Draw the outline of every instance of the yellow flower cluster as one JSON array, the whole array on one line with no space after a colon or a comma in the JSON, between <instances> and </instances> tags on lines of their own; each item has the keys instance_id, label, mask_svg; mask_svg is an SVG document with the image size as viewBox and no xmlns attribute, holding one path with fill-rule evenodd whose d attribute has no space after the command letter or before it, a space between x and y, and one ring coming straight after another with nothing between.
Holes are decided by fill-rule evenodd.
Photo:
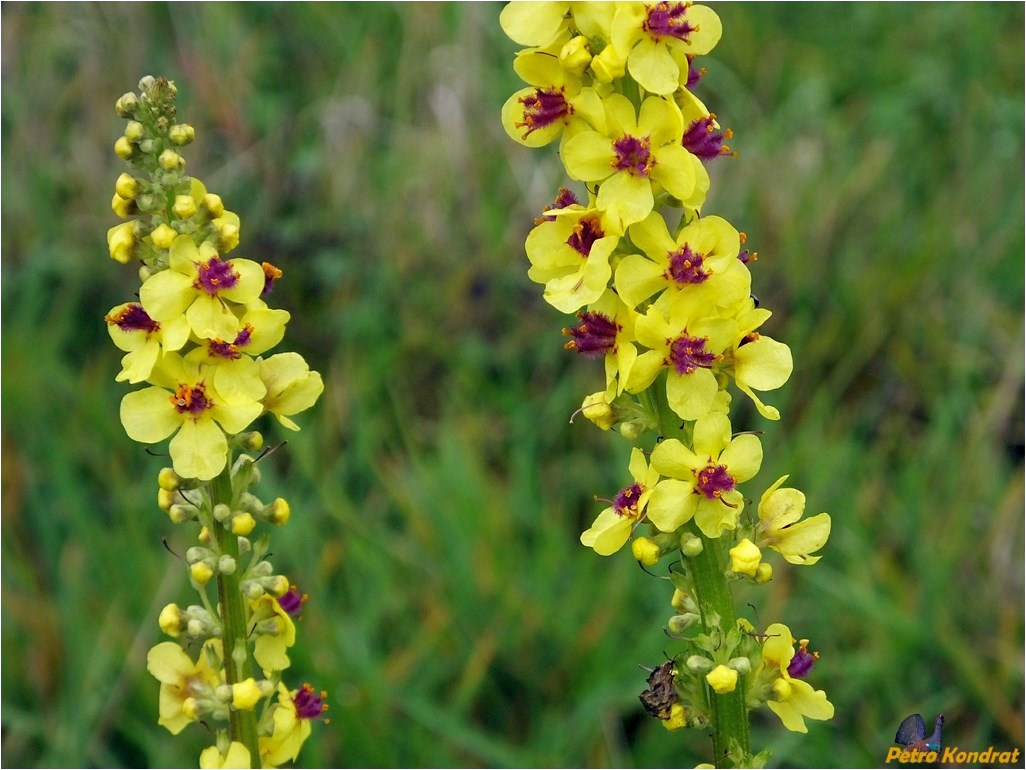
<instances>
[{"instance_id":1,"label":"yellow flower cluster","mask_svg":"<svg viewBox=\"0 0 1026 770\"><path fill-rule=\"evenodd\" d=\"M184 552L189 577L202 602L184 609L171 603L160 613L159 628L180 642L161 642L150 650L146 667L160 682L159 723L175 735L192 722L203 720L217 739L200 757L201 767L276 766L295 759L315 720L327 706L309 685L290 691L281 680L296 633L293 619L305 600L268 561L269 538L249 539L259 522L279 527L289 522L290 508L282 497L266 504L249 490L260 480L257 460L244 453L234 460L235 449L259 451L263 437L247 429L261 414L270 413L288 430L300 429L289 417L312 406L323 390L322 378L296 353L265 354L281 342L290 313L269 307L265 300L282 272L274 265L228 256L239 243L240 220L198 180L185 175L180 148L195 139L193 127L176 121L175 84L162 78L145 77L138 93L127 93L117 101L116 112L129 123L113 149L131 168L117 179L111 208L125 221L108 231L110 256L119 263L139 263L138 300L115 306L106 316L110 337L125 354L117 380L149 385L123 397L120 418L130 438L152 444L173 435L169 447L173 467L159 472L158 504L174 523L197 522L199 543ZM206 592L213 584L218 588L215 601Z\"/></svg>"},{"instance_id":2,"label":"yellow flower cluster","mask_svg":"<svg viewBox=\"0 0 1026 770\"><path fill-rule=\"evenodd\" d=\"M239 244L240 222L199 180L186 176L179 148L195 138L193 127L175 122L175 85L167 80L146 77L140 84L140 95L129 93L117 100L117 113L129 119L124 135L118 139L114 151L132 167L117 180L112 206L115 213L129 220L108 231L109 254L118 262L141 262L139 300L115 306L106 316L110 337L125 354L117 379L151 386L124 396L120 415L128 436L140 442L155 443L174 435L169 448L176 473L185 478L212 480L226 467L230 439L245 430L259 415L270 411L287 428L299 430L289 416L312 406L323 390L322 378L295 352L262 357L282 340L289 312L268 307L265 298L282 272L271 264L225 256Z\"/></svg>"},{"instance_id":3,"label":"yellow flower cluster","mask_svg":"<svg viewBox=\"0 0 1026 770\"><path fill-rule=\"evenodd\" d=\"M758 523L750 524L741 516L747 501L739 486L758 475L764 456L757 434L735 432L730 422L731 387L746 395L765 419L778 420L781 414L757 394L784 386L793 369L790 348L760 331L772 314L753 297L749 264L757 257L744 246L747 236L721 217L701 213L711 184L706 164L733 153L724 142L731 137L695 93L705 71L694 60L710 52L721 38L721 19L708 7L687 2L513 2L500 13L501 28L522 48L512 66L527 85L507 98L500 122L513 140L533 149L556 142L567 175L581 185L580 193L563 186L527 236L528 277L544 286L544 299L561 312L577 314L577 322L565 330L567 348L604 361L603 388L585 398L580 411L604 431L615 427L632 443L654 429L662 435L651 451L634 448L628 465L632 483L619 491L580 538L599 555L612 555L633 538L632 553L648 567L667 555L723 566L706 571L710 579L767 583L774 574L761 549L774 549L792 564L814 564L830 533L830 517L824 513L799 522L806 505L802 492L775 484L761 497ZM734 627L733 608L698 611L697 605L672 618L668 629L681 632L704 616L721 615L716 644L692 649L694 666L677 667L674 682L681 701L672 725L707 724L711 698L732 693L743 683L756 702L769 698L766 686L755 693L749 672L761 665L758 645ZM674 579L686 595L698 595L692 574L703 570L687 568ZM791 730L800 723L785 706L772 707ZM804 682L792 689L806 702ZM806 714L824 719L825 707ZM776 691L778 704L793 702ZM657 714L666 721L670 703Z\"/></svg>"}]
</instances>

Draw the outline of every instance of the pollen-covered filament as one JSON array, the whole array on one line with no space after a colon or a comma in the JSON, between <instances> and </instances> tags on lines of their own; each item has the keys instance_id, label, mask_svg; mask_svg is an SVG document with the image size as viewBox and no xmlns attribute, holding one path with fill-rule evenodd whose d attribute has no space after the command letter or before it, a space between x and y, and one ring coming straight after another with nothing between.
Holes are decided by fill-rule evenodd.
<instances>
[{"instance_id":1,"label":"pollen-covered filament","mask_svg":"<svg viewBox=\"0 0 1026 770\"><path fill-rule=\"evenodd\" d=\"M725 465L714 465L710 464L701 470L697 476L696 491L711 500L716 499L721 499L724 494L734 489L736 485L734 477L730 475Z\"/></svg>"},{"instance_id":2,"label":"pollen-covered filament","mask_svg":"<svg viewBox=\"0 0 1026 770\"><path fill-rule=\"evenodd\" d=\"M175 393L168 398L179 414L189 414L195 418L214 405L208 397L203 382L193 386L180 383Z\"/></svg>"},{"instance_id":3,"label":"pollen-covered filament","mask_svg":"<svg viewBox=\"0 0 1026 770\"><path fill-rule=\"evenodd\" d=\"M689 375L699 368L711 368L714 362L722 357L705 349L707 337L692 337L685 333L671 342L669 346L669 354L666 363L674 368L679 375Z\"/></svg>"},{"instance_id":4,"label":"pollen-covered filament","mask_svg":"<svg viewBox=\"0 0 1026 770\"><path fill-rule=\"evenodd\" d=\"M688 22L686 18L687 8L692 3L682 2L660 2L648 7L648 15L642 29L657 37L673 37L688 43L690 34L698 30L698 26Z\"/></svg>"}]
</instances>

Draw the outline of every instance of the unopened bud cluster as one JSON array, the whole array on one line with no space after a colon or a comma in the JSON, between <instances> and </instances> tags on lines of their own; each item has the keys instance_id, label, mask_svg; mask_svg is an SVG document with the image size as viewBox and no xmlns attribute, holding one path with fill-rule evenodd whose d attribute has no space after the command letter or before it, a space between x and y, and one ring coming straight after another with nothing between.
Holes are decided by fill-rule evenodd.
<instances>
[{"instance_id":1,"label":"unopened bud cluster","mask_svg":"<svg viewBox=\"0 0 1026 770\"><path fill-rule=\"evenodd\" d=\"M118 262L139 264L138 300L115 306L105 318L113 341L125 354L117 380L148 385L123 397L120 418L131 439L153 444L172 437L168 447L172 465L158 472L156 503L174 524L194 527L196 541L181 557L200 602L185 607L169 603L158 616L161 630L176 641L157 644L148 654L148 669L161 683L159 723L175 734L198 720L213 732L215 741L201 756L201 766L270 767L294 760L325 704L308 684L292 691L282 680L296 636L294 621L305 599L271 563L268 529L286 525L291 510L284 498L266 499L258 495L260 451L264 437L248 427L263 414L273 414L286 429L299 430L290 417L312 406L324 388L321 379L297 353L264 354L281 342L290 313L270 308L265 300L283 272L273 265L225 256L240 244L240 219L197 179L187 175L182 150L196 138L194 127L176 121L176 86L168 80L145 76L137 93L127 93L116 101L115 112L127 122L113 149L129 168L117 178L111 208L124 221L107 232L110 256Z\"/></svg>"}]
</instances>

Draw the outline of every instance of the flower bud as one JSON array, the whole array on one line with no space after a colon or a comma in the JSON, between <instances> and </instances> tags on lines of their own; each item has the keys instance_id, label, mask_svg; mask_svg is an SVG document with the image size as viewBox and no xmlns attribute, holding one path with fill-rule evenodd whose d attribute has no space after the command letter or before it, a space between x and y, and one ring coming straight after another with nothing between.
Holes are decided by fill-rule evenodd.
<instances>
[{"instance_id":1,"label":"flower bud","mask_svg":"<svg viewBox=\"0 0 1026 770\"><path fill-rule=\"evenodd\" d=\"M221 217L224 212L224 207L220 196L212 193L206 193L201 200L201 205L209 214L212 219Z\"/></svg>"},{"instance_id":2,"label":"flower bud","mask_svg":"<svg viewBox=\"0 0 1026 770\"><path fill-rule=\"evenodd\" d=\"M701 539L693 534L689 533L685 533L681 537L680 547L683 554L688 557L693 558L699 555L702 551L704 547Z\"/></svg>"},{"instance_id":3,"label":"flower bud","mask_svg":"<svg viewBox=\"0 0 1026 770\"><path fill-rule=\"evenodd\" d=\"M272 503L268 507L265 514L269 523L279 527L283 526L290 520L290 507L286 500L279 497Z\"/></svg>"},{"instance_id":4,"label":"flower bud","mask_svg":"<svg viewBox=\"0 0 1026 770\"><path fill-rule=\"evenodd\" d=\"M234 558L228 554L224 554L219 557L217 565L218 572L224 574L233 574L236 569L236 562Z\"/></svg>"},{"instance_id":5,"label":"flower bud","mask_svg":"<svg viewBox=\"0 0 1026 770\"><path fill-rule=\"evenodd\" d=\"M727 694L733 692L736 688L738 677L738 671L721 664L706 675L706 680L712 689L718 694Z\"/></svg>"},{"instance_id":6,"label":"flower bud","mask_svg":"<svg viewBox=\"0 0 1026 770\"><path fill-rule=\"evenodd\" d=\"M134 153L134 149L130 141L126 137L122 136L115 142L114 151L119 157L125 160L131 159Z\"/></svg>"},{"instance_id":7,"label":"flower bud","mask_svg":"<svg viewBox=\"0 0 1026 770\"><path fill-rule=\"evenodd\" d=\"M675 635L683 634L686 630L700 621L700 615L693 613L686 613L678 615L672 616L667 623L668 630Z\"/></svg>"},{"instance_id":8,"label":"flower bud","mask_svg":"<svg viewBox=\"0 0 1026 770\"><path fill-rule=\"evenodd\" d=\"M177 146L182 146L191 143L195 138L195 129L190 124L176 124L170 127L168 134L170 141Z\"/></svg>"},{"instance_id":9,"label":"flower bud","mask_svg":"<svg viewBox=\"0 0 1026 770\"><path fill-rule=\"evenodd\" d=\"M132 259L137 241L132 222L126 222L109 229L107 236L110 256L117 261L126 264Z\"/></svg>"},{"instance_id":10,"label":"flower bud","mask_svg":"<svg viewBox=\"0 0 1026 770\"><path fill-rule=\"evenodd\" d=\"M151 232L150 237L152 243L154 247L160 250L165 250L170 248L178 234L173 228L162 222Z\"/></svg>"},{"instance_id":11,"label":"flower bud","mask_svg":"<svg viewBox=\"0 0 1026 770\"><path fill-rule=\"evenodd\" d=\"M765 583L772 579L773 569L771 565L766 562L761 562L757 568L755 578L757 583Z\"/></svg>"},{"instance_id":12,"label":"flower bud","mask_svg":"<svg viewBox=\"0 0 1026 770\"><path fill-rule=\"evenodd\" d=\"M269 581L268 580L267 592L276 598L283 596L290 590L290 584L287 578L283 575L277 575Z\"/></svg>"},{"instance_id":13,"label":"flower bud","mask_svg":"<svg viewBox=\"0 0 1026 770\"><path fill-rule=\"evenodd\" d=\"M727 662L728 667L736 671L741 675L745 675L749 673L751 669L751 663L748 657L736 657Z\"/></svg>"},{"instance_id":14,"label":"flower bud","mask_svg":"<svg viewBox=\"0 0 1026 770\"><path fill-rule=\"evenodd\" d=\"M670 707L669 718L659 721L666 730L673 731L682 728L686 726L686 712L682 704L677 702Z\"/></svg>"},{"instance_id":15,"label":"flower bud","mask_svg":"<svg viewBox=\"0 0 1026 770\"><path fill-rule=\"evenodd\" d=\"M632 552L636 560L645 566L652 566L658 563L661 553L659 546L649 538L643 536L634 539L632 543Z\"/></svg>"},{"instance_id":16,"label":"flower bud","mask_svg":"<svg viewBox=\"0 0 1026 770\"><path fill-rule=\"evenodd\" d=\"M185 504L174 504L167 511L169 517L172 523L179 524L195 519L198 515L198 510L195 505Z\"/></svg>"},{"instance_id":17,"label":"flower bud","mask_svg":"<svg viewBox=\"0 0 1026 770\"><path fill-rule=\"evenodd\" d=\"M253 530L256 524L255 520L251 514L246 511L233 517L231 521L231 530L234 534L244 536L250 534Z\"/></svg>"},{"instance_id":18,"label":"flower bud","mask_svg":"<svg viewBox=\"0 0 1026 770\"><path fill-rule=\"evenodd\" d=\"M559 60L562 68L582 75L592 58L586 37L578 35L566 43L559 52Z\"/></svg>"},{"instance_id":19,"label":"flower bud","mask_svg":"<svg viewBox=\"0 0 1026 770\"><path fill-rule=\"evenodd\" d=\"M712 661L705 657L700 655L692 655L687 660L685 664L687 668L696 673L704 673L709 671L712 669L713 665Z\"/></svg>"},{"instance_id":20,"label":"flower bud","mask_svg":"<svg viewBox=\"0 0 1026 770\"><path fill-rule=\"evenodd\" d=\"M138 143L139 150L146 155L150 155L154 153L158 146L156 141L151 138L147 138Z\"/></svg>"},{"instance_id":21,"label":"flower bud","mask_svg":"<svg viewBox=\"0 0 1026 770\"><path fill-rule=\"evenodd\" d=\"M728 552L731 559L730 570L737 574L744 574L754 577L761 560L761 550L750 540L746 538Z\"/></svg>"},{"instance_id":22,"label":"flower bud","mask_svg":"<svg viewBox=\"0 0 1026 770\"><path fill-rule=\"evenodd\" d=\"M199 542L204 543L209 543L211 539L209 529L205 526L203 526L198 534L197 538Z\"/></svg>"},{"instance_id":23,"label":"flower bud","mask_svg":"<svg viewBox=\"0 0 1026 770\"><path fill-rule=\"evenodd\" d=\"M213 516L215 520L222 523L228 519L232 514L231 508L227 505L223 503L217 503L213 509Z\"/></svg>"},{"instance_id":24,"label":"flower bud","mask_svg":"<svg viewBox=\"0 0 1026 770\"><path fill-rule=\"evenodd\" d=\"M141 189L140 182L130 174L126 173L122 173L115 182L115 190L118 195L125 199L133 199L138 195Z\"/></svg>"},{"instance_id":25,"label":"flower bud","mask_svg":"<svg viewBox=\"0 0 1026 770\"><path fill-rule=\"evenodd\" d=\"M242 682L238 683L232 685L232 705L239 710L251 710L262 698L262 694L259 686L254 678L250 677Z\"/></svg>"},{"instance_id":26,"label":"flower bud","mask_svg":"<svg viewBox=\"0 0 1026 770\"><path fill-rule=\"evenodd\" d=\"M126 125L124 136L129 142L137 143L145 137L145 127L141 122L133 120Z\"/></svg>"},{"instance_id":27,"label":"flower bud","mask_svg":"<svg viewBox=\"0 0 1026 770\"><path fill-rule=\"evenodd\" d=\"M217 229L218 237L218 244L222 252L227 252L232 250L238 246L240 238L239 233L239 228L235 225L218 219L213 222Z\"/></svg>"},{"instance_id":28,"label":"flower bud","mask_svg":"<svg viewBox=\"0 0 1026 770\"><path fill-rule=\"evenodd\" d=\"M158 617L158 622L159 626L164 633L173 637L178 637L183 630L186 620L185 616L181 609L176 604L172 603L165 606Z\"/></svg>"},{"instance_id":29,"label":"flower bud","mask_svg":"<svg viewBox=\"0 0 1026 770\"><path fill-rule=\"evenodd\" d=\"M144 94L154 87L156 80L152 75L148 75L142 77L138 83L138 90Z\"/></svg>"},{"instance_id":30,"label":"flower bud","mask_svg":"<svg viewBox=\"0 0 1026 770\"><path fill-rule=\"evenodd\" d=\"M111 206L112 210L119 218L126 219L132 216L138 210L134 200L123 198L115 193L112 199Z\"/></svg>"},{"instance_id":31,"label":"flower bud","mask_svg":"<svg viewBox=\"0 0 1026 770\"><path fill-rule=\"evenodd\" d=\"M135 199L138 209L143 212L153 212L162 207L162 201L156 196L149 193L142 193Z\"/></svg>"},{"instance_id":32,"label":"flower bud","mask_svg":"<svg viewBox=\"0 0 1026 770\"><path fill-rule=\"evenodd\" d=\"M190 568L190 575L195 583L199 585L205 585L213 577L214 572L211 566L204 561L200 561L193 564Z\"/></svg>"},{"instance_id":33,"label":"flower bud","mask_svg":"<svg viewBox=\"0 0 1026 770\"><path fill-rule=\"evenodd\" d=\"M582 404L581 410L585 417L602 430L610 430L616 421L611 405L605 400L605 391L600 391L586 396Z\"/></svg>"},{"instance_id":34,"label":"flower bud","mask_svg":"<svg viewBox=\"0 0 1026 770\"><path fill-rule=\"evenodd\" d=\"M177 490L181 484L181 477L170 467L166 467L161 469L158 475L158 484L161 489L171 491Z\"/></svg>"},{"instance_id":35,"label":"flower bud","mask_svg":"<svg viewBox=\"0 0 1026 770\"><path fill-rule=\"evenodd\" d=\"M159 489L157 497L158 507L167 514L170 510L175 500L175 493L176 492L164 489Z\"/></svg>"},{"instance_id":36,"label":"flower bud","mask_svg":"<svg viewBox=\"0 0 1026 770\"><path fill-rule=\"evenodd\" d=\"M195 697L187 697L182 703L181 708L182 714L191 721L195 721L199 717L200 713L199 703Z\"/></svg>"},{"instance_id":37,"label":"flower bud","mask_svg":"<svg viewBox=\"0 0 1026 770\"><path fill-rule=\"evenodd\" d=\"M196 213L197 207L193 198L189 195L177 195L172 209L175 215L181 219L189 219Z\"/></svg>"},{"instance_id":38,"label":"flower bud","mask_svg":"<svg viewBox=\"0 0 1026 770\"><path fill-rule=\"evenodd\" d=\"M135 93L127 92L118 99L115 105L115 110L118 116L122 118L133 118L139 107L139 100Z\"/></svg>"},{"instance_id":39,"label":"flower bud","mask_svg":"<svg viewBox=\"0 0 1026 770\"><path fill-rule=\"evenodd\" d=\"M170 149L165 149L158 158L158 162L162 168L168 171L173 171L184 166L184 160L178 153Z\"/></svg>"}]
</instances>

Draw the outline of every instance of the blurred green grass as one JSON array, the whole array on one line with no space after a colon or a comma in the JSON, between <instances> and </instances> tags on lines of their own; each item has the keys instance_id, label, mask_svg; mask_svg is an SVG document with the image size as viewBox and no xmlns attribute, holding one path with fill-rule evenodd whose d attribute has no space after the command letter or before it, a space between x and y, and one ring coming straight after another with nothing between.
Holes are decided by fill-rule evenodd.
<instances>
[{"instance_id":1,"label":"blurred green grass","mask_svg":"<svg viewBox=\"0 0 1026 770\"><path fill-rule=\"evenodd\" d=\"M638 707L644 671L673 647L660 631L668 593L625 557L605 561L579 547L577 535L598 510L591 498L621 487L628 446L568 418L600 374L561 349L561 318L527 279L522 238L563 177L554 154L517 147L499 127L498 109L517 84L495 4L6 4L2 5L2 389L3 417L2 763L9 766L191 766L207 741L199 727L174 739L156 725L156 684L143 669L161 605L190 597L179 563L160 546L186 543L154 505L158 461L126 438L118 421L118 353L108 341L101 316L135 289L134 278L105 256L111 187L122 166L110 149L122 125L111 105L145 73L178 81L181 117L198 129L186 166L243 218L241 254L285 269L274 301L294 313L287 342L326 376L325 397L265 469L265 493L289 496L294 523L275 535L276 563L309 593L292 674L329 691L332 723L317 729L300 758L302 766L690 766L709 757L705 735L667 734ZM716 162L708 209L744 228L761 258L753 267L757 294L775 312L770 331L794 349L795 377L774 399L785 419L765 427L766 462L754 490L785 473L835 518L826 557L814 570L779 570L770 590L747 593L765 624L781 618L824 654L816 674L838 713L803 736L784 733L771 715L755 717L755 746L773 745L778 765L876 767L907 713L946 714L945 742L969 749L1023 744L1023 6L1016 4L767 4L718 4L725 29L700 95L735 133L740 159Z\"/></svg>"}]
</instances>

